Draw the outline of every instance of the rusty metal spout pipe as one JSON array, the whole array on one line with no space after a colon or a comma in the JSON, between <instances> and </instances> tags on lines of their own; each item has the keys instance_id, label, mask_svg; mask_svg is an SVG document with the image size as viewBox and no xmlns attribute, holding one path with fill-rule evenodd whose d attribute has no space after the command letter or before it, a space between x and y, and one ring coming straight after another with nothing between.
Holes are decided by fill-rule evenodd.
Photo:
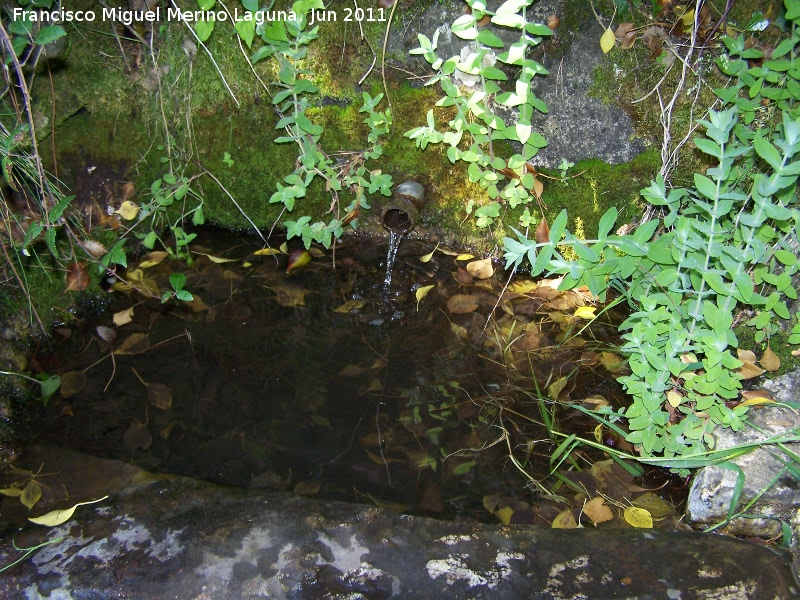
<instances>
[{"instance_id":1,"label":"rusty metal spout pipe","mask_svg":"<svg viewBox=\"0 0 800 600\"><path fill-rule=\"evenodd\" d=\"M413 181L406 181L396 186L389 201L384 207L382 213L382 225L389 231L398 235L404 235L414 228L418 218L418 214L425 201L425 189L420 183Z\"/></svg>"}]
</instances>

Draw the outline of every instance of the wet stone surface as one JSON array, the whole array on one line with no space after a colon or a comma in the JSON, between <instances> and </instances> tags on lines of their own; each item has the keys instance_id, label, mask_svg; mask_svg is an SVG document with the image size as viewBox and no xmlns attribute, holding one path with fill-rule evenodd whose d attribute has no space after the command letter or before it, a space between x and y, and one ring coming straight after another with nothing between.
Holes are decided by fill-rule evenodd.
<instances>
[{"instance_id":1,"label":"wet stone surface","mask_svg":"<svg viewBox=\"0 0 800 600\"><path fill-rule=\"evenodd\" d=\"M657 531L544 530L520 526L502 527L404 516L381 509L215 485L183 478L157 478L116 462L84 457L61 449L32 448L31 460L39 460L47 470L91 470L114 480L117 490L104 503L83 507L65 524L49 530L20 520L5 525L1 535L24 549L51 540L27 559L0 574L0 584L7 598L157 599L176 598L276 598L299 599L336 598L421 598L638 599L791 599L800 592L790 570L788 556L778 551L719 536ZM4 543L0 563L8 564L20 556ZM104 484L99 480L82 491L98 493Z\"/></svg>"}]
</instances>

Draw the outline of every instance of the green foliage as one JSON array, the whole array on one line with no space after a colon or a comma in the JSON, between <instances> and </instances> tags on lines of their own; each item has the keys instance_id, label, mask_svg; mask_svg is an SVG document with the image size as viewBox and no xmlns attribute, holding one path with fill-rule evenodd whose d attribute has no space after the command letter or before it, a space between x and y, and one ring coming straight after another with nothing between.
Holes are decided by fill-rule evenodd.
<instances>
[{"instance_id":1,"label":"green foliage","mask_svg":"<svg viewBox=\"0 0 800 600\"><path fill-rule=\"evenodd\" d=\"M507 265L519 266L527 256L534 276L546 271L564 275L563 289L584 285L602 299L609 285L624 293L634 311L621 326L631 374L620 379L632 398L632 405L615 414L628 420L627 440L639 446L644 456L684 457L701 455L714 445L713 429L718 426L741 429L748 407L728 408L726 401L737 398L742 380L737 370L742 364L733 353L738 342L731 328L735 309L749 305L757 315L748 323L759 330L757 339L768 338L775 328L775 318L789 319L786 298L797 299L790 280L797 271L797 229L800 219L795 193L800 167L800 120L787 96L771 101L787 103L779 110L783 119L770 130L754 132L738 122L741 113L746 123L754 122L752 106L721 90L717 93L733 106L723 111L711 111L707 121L700 121L707 136L694 139L695 146L716 164L704 174L695 174L694 188L668 188L661 176L641 193L649 202L665 210L663 222L649 221L629 235L609 235L617 216L614 208L601 217L597 239L578 241L566 229L566 213L562 212L552 225L549 242L539 244L520 235L505 240ZM567 262L557 249L567 246L573 249L579 259ZM792 329L793 342L800 337L800 322Z\"/></svg>"},{"instance_id":2,"label":"green foliage","mask_svg":"<svg viewBox=\"0 0 800 600\"><path fill-rule=\"evenodd\" d=\"M169 278L170 284L173 289L173 292L168 291L163 294L162 299L162 304L173 298L186 302L190 302L194 299L191 293L184 289L186 281L186 276L182 273L172 273Z\"/></svg>"},{"instance_id":3,"label":"green foliage","mask_svg":"<svg viewBox=\"0 0 800 600\"><path fill-rule=\"evenodd\" d=\"M425 149L428 144L444 143L449 146L447 156L452 163L459 161L468 163L468 179L486 191L492 203L475 210L478 227L490 226L498 216L501 202L513 207L529 204L534 198L535 177L527 170L527 162L546 144L546 140L532 129L531 118L535 110L546 114L547 106L529 89L534 76L548 74L543 66L529 57L529 52L552 32L547 26L528 22L525 11L533 0L507 0L492 14L482 0L467 0L471 12L458 18L452 25L452 32L461 39L474 41L474 50L463 60L457 56L444 60L436 54L439 30L434 35L432 40L423 34L418 34L420 46L410 53L422 55L437 73L425 85L439 84L445 95L436 106L455 108L456 116L448 122L449 129L443 133L437 129L433 110L427 111L427 125L408 130L404 135L414 140L418 148ZM494 25L519 31L519 40L504 50L504 43L488 29L479 29L478 22L488 15ZM479 79L481 87L468 95L450 79L456 71ZM505 73L492 64L495 59L519 72L513 91L503 91L499 83L508 79ZM507 159L496 155L492 145L499 142L517 142L522 149ZM517 111L516 123L508 124L494 111L495 103ZM501 171L514 172L514 177L507 177Z\"/></svg>"}]
</instances>

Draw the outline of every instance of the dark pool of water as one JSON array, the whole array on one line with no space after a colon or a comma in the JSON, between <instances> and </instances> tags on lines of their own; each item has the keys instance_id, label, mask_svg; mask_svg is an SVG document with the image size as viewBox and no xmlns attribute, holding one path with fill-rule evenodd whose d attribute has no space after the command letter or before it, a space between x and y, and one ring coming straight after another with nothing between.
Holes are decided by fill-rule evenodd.
<instances>
[{"instance_id":1,"label":"dark pool of water","mask_svg":"<svg viewBox=\"0 0 800 600\"><path fill-rule=\"evenodd\" d=\"M319 254L309 264L286 274L286 255L256 255L261 240L206 230L191 266L168 259L147 267L145 254L127 270L139 287L163 294L173 271L187 274L186 287L197 299L190 305L172 300L164 304L135 291L113 291L111 312L103 317L82 320L40 362L65 377L66 397L54 397L32 437L99 456L132 461L148 469L240 486L290 490L332 499L369 501L406 510L450 516L465 514L491 520L481 503L486 494L532 497L536 491L509 458L510 448L531 477L546 477L553 443L543 427L536 386L545 391L560 377L569 377L560 398L578 400L597 393L615 404L624 398L612 375L594 359L613 342L614 324L598 322L573 341L558 347L570 326L563 322L575 306L559 309L533 294L508 295L496 306L505 278L498 264L491 278L472 278L464 268L470 261L436 251L428 262L420 261L436 244L405 240L400 247L388 295L384 289L387 244L352 240ZM556 411L560 425L590 435L594 426L570 411ZM111 319L132 306L133 321L117 327ZM417 289L434 285L418 302ZM469 296L466 306L452 297Z\"/></svg>"}]
</instances>

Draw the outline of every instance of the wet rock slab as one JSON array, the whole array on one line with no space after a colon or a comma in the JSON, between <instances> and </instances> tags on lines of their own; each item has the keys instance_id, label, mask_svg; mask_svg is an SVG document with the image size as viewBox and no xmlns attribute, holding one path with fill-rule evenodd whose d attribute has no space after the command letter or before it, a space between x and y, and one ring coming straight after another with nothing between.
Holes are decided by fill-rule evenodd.
<instances>
[{"instance_id":1,"label":"wet rock slab","mask_svg":"<svg viewBox=\"0 0 800 600\"><path fill-rule=\"evenodd\" d=\"M465 598L590 599L620 598L663 599L721 598L784 599L798 597L799 590L785 554L730 538L687 532L623 530L555 530L479 525L467 522L447 522L405 516L380 509L214 485L184 478L155 477L117 463L49 450L44 469L63 468L96 474L95 487L105 486L112 497L100 504L80 507L69 522L49 530L15 517L2 531L0 565L8 565L21 555L11 546L28 547L59 538L63 539L39 549L23 562L0 573L0 586L5 598L149 598L238 598ZM7 499L2 506L4 521L11 513ZM81 494L102 491L83 485ZM64 507L84 499L72 495Z\"/></svg>"}]
</instances>

